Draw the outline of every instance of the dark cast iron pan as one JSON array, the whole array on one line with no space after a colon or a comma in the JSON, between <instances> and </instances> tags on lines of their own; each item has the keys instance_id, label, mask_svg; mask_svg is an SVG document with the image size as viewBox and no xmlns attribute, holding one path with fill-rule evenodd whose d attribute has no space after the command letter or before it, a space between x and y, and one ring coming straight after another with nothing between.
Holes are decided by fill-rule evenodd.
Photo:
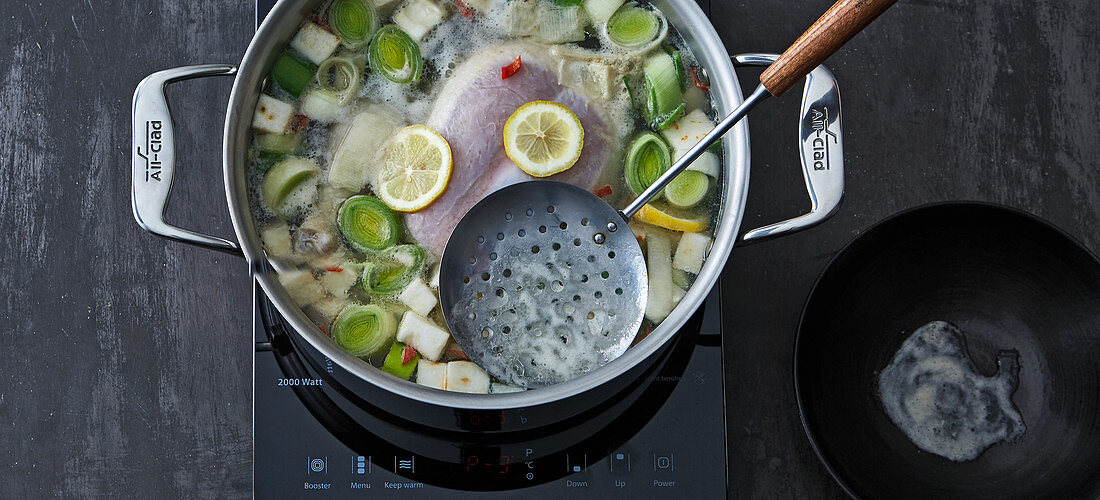
<instances>
[{"instance_id":1,"label":"dark cast iron pan","mask_svg":"<svg viewBox=\"0 0 1100 500\"><path fill-rule=\"evenodd\" d=\"M922 207L897 214L859 236L834 259L815 285L804 311L795 348L795 387L803 424L816 452L837 481L851 495L862 498L1100 498L1100 262L1089 251L1054 226L1014 209L975 203L951 203ZM983 375L993 375L998 350L1017 349L1021 366L1019 387L1012 397L1028 429L1017 441L995 444L973 461L958 463L918 449L887 417L875 392L875 380L905 339L918 327L934 320L950 321L964 332L969 355Z\"/></svg>"}]
</instances>

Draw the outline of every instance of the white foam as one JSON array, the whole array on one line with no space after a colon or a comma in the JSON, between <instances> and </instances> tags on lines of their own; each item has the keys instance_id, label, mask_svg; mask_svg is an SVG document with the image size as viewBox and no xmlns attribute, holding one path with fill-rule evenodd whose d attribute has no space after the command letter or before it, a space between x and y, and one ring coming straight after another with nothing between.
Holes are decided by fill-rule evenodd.
<instances>
[{"instance_id":1,"label":"white foam","mask_svg":"<svg viewBox=\"0 0 1100 500\"><path fill-rule=\"evenodd\" d=\"M933 321L919 328L906 340L878 379L878 395L889 417L908 438L921 449L955 461L967 461L975 459L986 449L999 442L1012 440L1023 434L1026 428L1021 416L1011 401L1011 394L1017 388L1019 367L1015 351L1005 351L998 358L999 369L994 377L985 377L979 374L965 350L965 342L961 332L953 325L940 321Z\"/></svg>"}]
</instances>

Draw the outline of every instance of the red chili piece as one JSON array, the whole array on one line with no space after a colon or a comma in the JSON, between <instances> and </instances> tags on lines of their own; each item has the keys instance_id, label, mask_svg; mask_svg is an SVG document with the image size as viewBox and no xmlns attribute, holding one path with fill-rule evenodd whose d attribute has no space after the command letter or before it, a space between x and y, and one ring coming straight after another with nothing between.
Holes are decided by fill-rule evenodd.
<instances>
[{"instance_id":1,"label":"red chili piece","mask_svg":"<svg viewBox=\"0 0 1100 500\"><path fill-rule=\"evenodd\" d=\"M338 273L343 271L343 268L338 266L326 266L324 269L329 272L334 272Z\"/></svg>"},{"instance_id":2,"label":"red chili piece","mask_svg":"<svg viewBox=\"0 0 1100 500\"><path fill-rule=\"evenodd\" d=\"M300 114L295 116L292 120L291 127L294 132L299 132L305 129L308 125L310 121L308 117Z\"/></svg>"},{"instance_id":3,"label":"red chili piece","mask_svg":"<svg viewBox=\"0 0 1100 500\"><path fill-rule=\"evenodd\" d=\"M697 87L705 92L709 92L709 87L701 81L698 72L700 68L692 67L690 71L690 75L695 86Z\"/></svg>"},{"instance_id":4,"label":"red chili piece","mask_svg":"<svg viewBox=\"0 0 1100 500\"><path fill-rule=\"evenodd\" d=\"M521 56L517 56L514 62L507 66L501 67L502 73L502 79L507 79L517 73L522 66Z\"/></svg>"},{"instance_id":5,"label":"red chili piece","mask_svg":"<svg viewBox=\"0 0 1100 500\"><path fill-rule=\"evenodd\" d=\"M595 195L601 198L603 198L612 194L612 189L610 185L606 185L593 192Z\"/></svg>"},{"instance_id":6,"label":"red chili piece","mask_svg":"<svg viewBox=\"0 0 1100 500\"><path fill-rule=\"evenodd\" d=\"M417 353L416 349L411 346L406 345L402 352L402 365L408 364L416 355Z\"/></svg>"},{"instance_id":7,"label":"red chili piece","mask_svg":"<svg viewBox=\"0 0 1100 500\"><path fill-rule=\"evenodd\" d=\"M473 14L472 10L461 0L456 0L456 4L459 11L462 16L466 18L472 18Z\"/></svg>"},{"instance_id":8,"label":"red chili piece","mask_svg":"<svg viewBox=\"0 0 1100 500\"><path fill-rule=\"evenodd\" d=\"M324 326L319 326L319 329L324 333L327 335L328 333Z\"/></svg>"},{"instance_id":9,"label":"red chili piece","mask_svg":"<svg viewBox=\"0 0 1100 500\"><path fill-rule=\"evenodd\" d=\"M466 354L464 351L451 349L452 350L448 350L448 352L458 359L463 360L470 360L470 359Z\"/></svg>"}]
</instances>

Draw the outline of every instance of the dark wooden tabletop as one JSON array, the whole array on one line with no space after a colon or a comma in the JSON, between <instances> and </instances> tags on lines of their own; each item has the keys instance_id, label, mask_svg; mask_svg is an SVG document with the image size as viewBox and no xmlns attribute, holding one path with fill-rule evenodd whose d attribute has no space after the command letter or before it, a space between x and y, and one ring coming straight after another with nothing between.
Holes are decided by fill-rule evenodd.
<instances>
[{"instance_id":1,"label":"dark wooden tabletop","mask_svg":"<svg viewBox=\"0 0 1100 500\"><path fill-rule=\"evenodd\" d=\"M46 496L248 496L251 478L251 387L250 286L243 261L162 240L143 233L132 220L129 204L130 97L139 79L156 70L184 64L239 61L252 32L253 3L207 0L184 2L113 1L29 2L10 0L0 6L0 112L0 287L5 298L0 324L0 496L16 498ZM1025 209L1069 231L1094 251L1100 250L1100 98L1100 4L1092 0L999 1L904 0L827 62L842 84L848 177L845 204L833 220L804 233L734 251L723 277L735 292L725 295L728 418L733 498L831 498L843 495L815 458L800 427L792 385L793 340L801 307L817 274L842 245L881 218L905 208L942 200L985 200ZM172 90L181 163L169 219L183 225L222 235L232 234L221 189L220 136L229 80L188 83ZM751 118L753 184L744 224L753 227L801 213L806 207L794 145L797 98L762 105ZM828 0L712 0L707 7L730 52L781 50L830 5Z\"/></svg>"}]
</instances>

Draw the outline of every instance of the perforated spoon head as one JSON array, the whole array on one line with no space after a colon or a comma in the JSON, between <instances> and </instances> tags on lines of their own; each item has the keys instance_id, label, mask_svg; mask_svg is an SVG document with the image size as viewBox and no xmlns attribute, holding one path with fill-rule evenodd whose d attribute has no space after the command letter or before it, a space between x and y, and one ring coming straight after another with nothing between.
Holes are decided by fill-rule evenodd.
<instances>
[{"instance_id":1,"label":"perforated spoon head","mask_svg":"<svg viewBox=\"0 0 1100 500\"><path fill-rule=\"evenodd\" d=\"M648 294L648 275L641 247L620 213L594 194L572 185L553 181L532 181L506 187L482 199L464 216L451 235L442 257L440 277L440 301L451 334L469 357L491 375L508 384L529 388L543 387L567 381L599 368L623 354L633 341L642 322Z\"/></svg>"}]
</instances>

